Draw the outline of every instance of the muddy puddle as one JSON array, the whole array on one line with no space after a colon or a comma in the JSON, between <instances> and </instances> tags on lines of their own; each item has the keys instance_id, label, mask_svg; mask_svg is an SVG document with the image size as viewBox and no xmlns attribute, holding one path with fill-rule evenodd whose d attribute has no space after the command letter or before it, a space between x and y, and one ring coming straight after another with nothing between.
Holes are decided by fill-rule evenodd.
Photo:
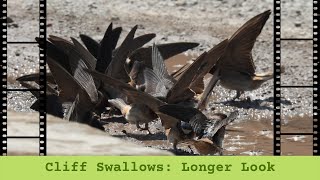
<instances>
[{"instance_id":1,"label":"muddy puddle","mask_svg":"<svg viewBox=\"0 0 320 180\"><path fill-rule=\"evenodd\" d=\"M226 149L225 154L244 155L273 155L273 126L272 119L256 118L245 119L239 120L228 127L228 133L225 140L224 148ZM281 149L282 155L312 155L312 136L308 135L281 135ZM295 117L293 118L287 118L286 120L289 124L284 124L282 119L281 132L288 133L286 132L295 133L308 133L312 127L312 123L307 123L311 117L305 117L301 118Z\"/></svg>"},{"instance_id":2,"label":"muddy puddle","mask_svg":"<svg viewBox=\"0 0 320 180\"><path fill-rule=\"evenodd\" d=\"M233 96L230 91L218 87L212 95L205 114L209 116L215 112L229 113L234 110L239 110L240 114L238 119L228 126L224 142L224 155L273 155L273 101L272 97L261 98L257 98L250 101L229 102L226 100ZM164 130L159 120L153 122L149 124L151 135L144 131L137 130L135 124L129 124L120 116L116 118L106 118L104 122L108 133L114 136L145 146L172 151L172 145L167 142ZM305 135L305 136L286 135L281 138L282 155L312 155L312 136ZM291 133L308 133L312 132L312 117L306 113L292 116L282 116L282 132ZM166 64L171 74L191 61L194 57L181 54L166 61ZM178 145L179 150L178 155L194 155L195 151L191 148L185 145ZM222 96L225 98L221 100ZM254 92L249 94L254 94Z\"/></svg>"}]
</instances>

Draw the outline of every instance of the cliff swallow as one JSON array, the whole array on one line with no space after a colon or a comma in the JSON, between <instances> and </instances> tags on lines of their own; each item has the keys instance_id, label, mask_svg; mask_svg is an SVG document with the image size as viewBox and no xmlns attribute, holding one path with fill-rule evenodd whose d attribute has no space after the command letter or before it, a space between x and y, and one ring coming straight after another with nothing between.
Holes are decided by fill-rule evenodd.
<instances>
[{"instance_id":1,"label":"cliff swallow","mask_svg":"<svg viewBox=\"0 0 320 180\"><path fill-rule=\"evenodd\" d=\"M259 88L261 84L268 80L273 78L273 72L262 73L260 74L255 73L255 66L253 62L252 55L252 49L257 38L261 32L272 11L268 10L254 17L247 22L233 34L233 35L228 41L228 45L224 54L217 63L217 66L211 69L211 74L216 70L220 72L218 73L221 86L225 88L238 91L234 99L239 98L241 94L245 91L251 91Z\"/></svg>"},{"instance_id":2,"label":"cliff swallow","mask_svg":"<svg viewBox=\"0 0 320 180\"><path fill-rule=\"evenodd\" d=\"M61 38L50 36L49 40L53 43L51 45L54 49L58 49L60 53L59 55L50 53L47 54L47 62L51 72L58 86L59 92L59 98L65 99L65 101L74 102L77 96L79 96L78 100L75 107L76 116L71 116L77 118L71 118L71 120L89 124L100 129L105 129L96 121L98 121L94 113L96 110L98 115L100 114L105 105L105 97L98 91L93 78L90 74L83 70L86 69L94 69L95 65L91 63L95 61L95 59L79 42L72 38L73 44ZM62 64L61 66L61 61L67 62L70 69L69 72Z\"/></svg>"},{"instance_id":3,"label":"cliff swallow","mask_svg":"<svg viewBox=\"0 0 320 180\"><path fill-rule=\"evenodd\" d=\"M182 143L183 142L187 142L192 139L192 133L185 133L183 130L181 126L181 124L178 120L171 116L169 116L165 114L161 114L159 119L163 119L167 121L171 119L172 120L176 122L178 122L173 124L169 127L165 128L165 134L169 143L171 143L174 150L176 152L178 151L178 147L177 149L178 144Z\"/></svg>"},{"instance_id":4,"label":"cliff swallow","mask_svg":"<svg viewBox=\"0 0 320 180\"><path fill-rule=\"evenodd\" d=\"M148 123L158 118L158 117L149 107L144 104L139 103L135 103L127 104L124 100L120 98L115 98L117 99L109 99L108 102L120 110L125 119L130 123L132 123L136 124L136 127L141 130L147 130L151 135L151 133L148 127ZM139 123L144 123L146 127L142 128L140 127Z\"/></svg>"},{"instance_id":5,"label":"cliff swallow","mask_svg":"<svg viewBox=\"0 0 320 180\"><path fill-rule=\"evenodd\" d=\"M222 123L221 124L221 125L216 127L216 129L218 129L214 135L212 137L212 134L198 140L193 140L193 142L191 143L201 156L202 155L223 155L223 141L225 136L226 126L234 120L238 114L236 113L238 112L233 112L228 116L224 115L226 114L218 113L214 114L216 120Z\"/></svg>"},{"instance_id":6,"label":"cliff swallow","mask_svg":"<svg viewBox=\"0 0 320 180\"><path fill-rule=\"evenodd\" d=\"M168 115L190 124L194 133L199 139L205 136L213 137L217 130L219 130L222 126L227 124L231 120L227 119L226 119L222 121L217 121L213 115L213 119L209 118L206 117L202 112L195 108L182 106L181 105L171 104L167 104L159 107L160 112ZM233 113L237 115L237 112Z\"/></svg>"},{"instance_id":7,"label":"cliff swallow","mask_svg":"<svg viewBox=\"0 0 320 180\"><path fill-rule=\"evenodd\" d=\"M159 107L159 111L163 113L178 119L189 124L197 139L195 140L190 138L186 138L181 141L184 142L188 142L195 146L196 149L202 154L214 154L222 150L222 143L224 136L225 130L225 126L232 122L238 115L237 111L231 113L228 117L224 115L219 113L212 116L212 117L208 118L200 111L194 108L171 104L167 104Z\"/></svg>"},{"instance_id":8,"label":"cliff swallow","mask_svg":"<svg viewBox=\"0 0 320 180\"><path fill-rule=\"evenodd\" d=\"M91 75L84 71L83 68L94 69L96 68L96 59L75 39L71 37L72 43L68 41L55 36L51 36L48 38L51 45L48 49L50 53L47 54L52 61L56 62L60 65L57 69L62 69L68 72L64 72L64 74L67 73L73 77L66 76L65 81L68 82L73 82L73 79L82 86L93 102L97 102L98 93L97 88L99 85L94 80ZM52 72L56 81L58 85L64 92L68 91L66 96L70 96L70 98L73 102L77 93L72 90L69 91L68 85L74 89L73 86L78 86L75 82L70 84L62 83L65 77L59 77L62 76L56 73ZM53 54L55 49L58 49L59 54ZM65 68L65 63L63 64L60 62L66 62L68 66ZM56 69L52 69L48 63L51 71L55 71ZM70 69L69 71L66 69Z\"/></svg>"}]
</instances>

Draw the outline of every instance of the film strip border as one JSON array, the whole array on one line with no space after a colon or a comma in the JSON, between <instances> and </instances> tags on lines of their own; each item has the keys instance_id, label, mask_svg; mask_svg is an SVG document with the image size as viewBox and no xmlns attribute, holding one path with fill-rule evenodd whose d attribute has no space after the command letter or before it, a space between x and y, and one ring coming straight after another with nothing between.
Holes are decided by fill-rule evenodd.
<instances>
[{"instance_id":1,"label":"film strip border","mask_svg":"<svg viewBox=\"0 0 320 180\"><path fill-rule=\"evenodd\" d=\"M46 155L47 150L46 147L46 94L46 1L44 0L39 0L39 53L39 61L40 71L39 69L40 76L39 83L40 87L39 110L40 108L39 115L39 155L41 156Z\"/></svg>"},{"instance_id":2,"label":"film strip border","mask_svg":"<svg viewBox=\"0 0 320 180\"><path fill-rule=\"evenodd\" d=\"M281 100L281 87L280 89L281 83L281 77L280 73L281 65L281 34L281 4L280 0L274 0L274 53L274 120L273 124L274 126L274 155L280 155L281 153Z\"/></svg>"},{"instance_id":3,"label":"film strip border","mask_svg":"<svg viewBox=\"0 0 320 180\"><path fill-rule=\"evenodd\" d=\"M275 106L274 119L274 155L281 155L281 135L284 135L281 132L281 105L280 101L281 95L281 77L280 73L281 63L281 39L281 27L281 0L274 0L274 63L275 75L274 79L275 83L274 91L275 95L274 108ZM40 77L39 81L40 87L40 101L39 124L39 137L29 137L32 138L39 138L39 155L46 155L46 114L45 110L46 102L46 63L45 59L46 47L46 2L45 0L39 0L39 47L40 71L39 69ZM318 66L319 62L318 57L318 40L319 36L318 31L318 21L319 7L318 0L313 0L313 38L309 40L313 40L313 94L314 98L313 103L313 134L313 154L316 155L320 155L319 147L320 137L319 139L320 126L319 115L318 86L318 79L319 75ZM18 43L16 42L7 42L7 0L2 0L1 12L2 20L2 60L1 64L2 72L2 79L1 83L2 85L1 112L2 120L0 125L1 135L1 142L0 155L7 155L7 139L11 137L7 137L7 81L7 43ZM29 138L27 137L12 137L15 138ZM305 41L310 39L301 39ZM17 42L21 44L26 42ZM302 40L300 39L291 39L294 40Z\"/></svg>"},{"instance_id":4,"label":"film strip border","mask_svg":"<svg viewBox=\"0 0 320 180\"><path fill-rule=\"evenodd\" d=\"M7 88L7 4L6 0L2 0L1 13L1 24L2 34L1 38L2 48L2 56L1 67L2 71L1 76L2 76L1 81L2 92L1 101L1 112L2 120L0 125L1 135L1 144L0 155L6 155L7 153L7 91L4 90Z\"/></svg>"},{"instance_id":5,"label":"film strip border","mask_svg":"<svg viewBox=\"0 0 320 180\"><path fill-rule=\"evenodd\" d=\"M9 138L35 138L39 139L39 155L41 156L46 155L47 150L46 145L46 0L39 0L39 42L8 42L7 39L7 0L2 0L1 10L2 24L2 60L1 64L2 70L2 78L1 82L2 86L1 112L2 119L0 128L1 132L1 144L0 155L4 156L7 155L7 143ZM40 76L39 81L39 89L32 89L32 91L40 91L39 104L39 136L8 136L7 131L7 91L28 91L31 89L7 89L7 44L34 44L39 43L39 72Z\"/></svg>"},{"instance_id":6,"label":"film strip border","mask_svg":"<svg viewBox=\"0 0 320 180\"><path fill-rule=\"evenodd\" d=\"M314 132L313 139L313 154L319 156L320 154L320 129L319 110L319 77L319 56L318 52L319 46L318 48L319 41L318 43L319 37L319 27L318 29L319 21L319 4L318 0L314 0L313 3L313 82L314 86L313 91L313 96L314 100L313 105L313 134Z\"/></svg>"},{"instance_id":7,"label":"film strip border","mask_svg":"<svg viewBox=\"0 0 320 180\"><path fill-rule=\"evenodd\" d=\"M318 131L320 133L319 111L318 106L319 108L318 94L319 96L318 85L319 87L318 80L319 75L318 66L319 62L318 57L318 40L319 36L318 31L318 21L319 7L318 0L313 0L313 38L308 39L300 38L295 38L287 39L281 38L281 0L274 0L274 75L275 73L274 80L274 117L274 155L277 156L281 155L281 135L309 135L313 136L313 155L320 155L319 146L320 139ZM287 40L313 41L313 86L281 86L281 41L285 41ZM281 88L285 88L313 88L313 133L281 133Z\"/></svg>"}]
</instances>

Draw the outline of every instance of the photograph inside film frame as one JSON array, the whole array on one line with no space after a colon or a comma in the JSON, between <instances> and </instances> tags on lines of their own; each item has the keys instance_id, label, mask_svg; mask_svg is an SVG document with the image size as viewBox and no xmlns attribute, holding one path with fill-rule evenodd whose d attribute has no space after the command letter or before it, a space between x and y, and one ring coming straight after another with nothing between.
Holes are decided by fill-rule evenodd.
<instances>
[{"instance_id":1,"label":"photograph inside film frame","mask_svg":"<svg viewBox=\"0 0 320 180\"><path fill-rule=\"evenodd\" d=\"M122 1L86 0L71 1L11 0L2 2L2 15L4 22L2 26L2 91L1 155L182 155L186 156L203 155L233 156L306 155L319 155L318 88L318 32L317 1L279 0L257 2L253 0L227 1L168 0L162 1L150 0Z\"/></svg>"}]
</instances>

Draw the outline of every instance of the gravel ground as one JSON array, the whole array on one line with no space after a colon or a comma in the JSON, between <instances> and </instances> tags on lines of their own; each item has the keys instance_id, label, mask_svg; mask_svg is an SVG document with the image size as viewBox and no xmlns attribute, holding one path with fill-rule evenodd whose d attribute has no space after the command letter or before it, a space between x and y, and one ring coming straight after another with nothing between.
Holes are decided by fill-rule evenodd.
<instances>
[{"instance_id":1,"label":"gravel ground","mask_svg":"<svg viewBox=\"0 0 320 180\"><path fill-rule=\"evenodd\" d=\"M98 0L80 0L76 1L68 0L63 1L57 0L47 1L47 29L48 35L55 35L66 38L73 37L79 38L80 33L88 34L96 39L101 39L107 26L112 22L117 26L122 26L124 31L122 35L126 34L134 25L138 24L137 36L149 32L156 33L155 43L186 41L193 41L201 45L187 54L195 57L204 51L208 50L221 41L229 37L244 23L252 17L268 9L273 10L273 0L267 0L228 0L164 0L160 1L154 0L120 0L116 1ZM220 87L216 87L209 103L209 107L206 113L210 115L212 106L219 112L227 113L236 109L240 111L240 116L230 128L235 131L229 132L226 142L227 154L256 154L252 152L265 155L272 154L273 88L273 81L271 80L262 85L260 89L250 92L246 92L245 96L250 97L251 101L235 102L227 101L236 94ZM282 43L282 65L286 67L286 71L282 77L281 84L286 85L312 85L312 46L311 42L290 41ZM33 41L34 37L38 35L38 5L36 0L11 0L8 5L8 15L13 21L8 28L8 41ZM284 89L282 93L282 105L283 124L287 126L291 122L296 122L294 127L287 127L293 131L301 129L312 122L312 90L290 89ZM282 37L301 37L308 38L312 37L312 1L307 2L294 0L282 2ZM16 77L38 71L38 51L35 45L8 45L8 88L19 88L19 84L14 81ZM271 15L256 43L253 52L253 57L258 72L273 71L273 19ZM28 107L32 99L29 93L8 93L8 108L18 111L30 111ZM160 124L150 125L159 136L152 136L140 140L136 137L130 139L149 146L160 146L160 148L168 148L167 141L162 141L155 145L155 138L161 139L163 135ZM249 139L245 142L254 141L248 145L236 138L249 135L253 130L256 140ZM131 125L114 122L113 124L120 133L108 132L123 137L119 130ZM263 147L266 141L268 147ZM132 132L138 134L141 132Z\"/></svg>"}]
</instances>

